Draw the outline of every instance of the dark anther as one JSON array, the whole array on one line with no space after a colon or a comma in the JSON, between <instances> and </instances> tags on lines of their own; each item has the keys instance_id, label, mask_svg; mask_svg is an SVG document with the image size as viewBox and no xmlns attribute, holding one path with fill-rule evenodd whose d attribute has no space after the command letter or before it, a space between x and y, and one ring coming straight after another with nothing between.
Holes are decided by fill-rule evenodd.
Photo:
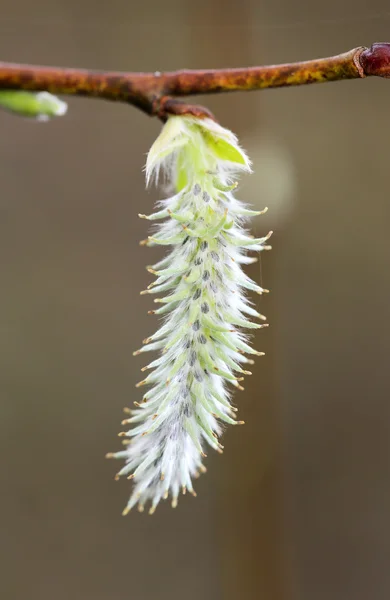
<instances>
[{"instance_id":1,"label":"dark anther","mask_svg":"<svg viewBox=\"0 0 390 600\"><path fill-rule=\"evenodd\" d=\"M200 194L201 190L200 184L196 183L193 189L193 194L196 196Z\"/></svg>"},{"instance_id":2,"label":"dark anther","mask_svg":"<svg viewBox=\"0 0 390 600\"><path fill-rule=\"evenodd\" d=\"M201 321L197 320L193 323L193 327L194 331L198 331L200 328L200 322Z\"/></svg>"},{"instance_id":3,"label":"dark anther","mask_svg":"<svg viewBox=\"0 0 390 600\"><path fill-rule=\"evenodd\" d=\"M205 249L209 246L208 245L207 241L203 241L200 246L200 250L202 251L207 250Z\"/></svg>"},{"instance_id":4,"label":"dark anther","mask_svg":"<svg viewBox=\"0 0 390 600\"><path fill-rule=\"evenodd\" d=\"M188 235L183 241L182 244L183 245L188 241L189 237Z\"/></svg>"},{"instance_id":5,"label":"dark anther","mask_svg":"<svg viewBox=\"0 0 390 600\"><path fill-rule=\"evenodd\" d=\"M202 277L203 281L207 281L209 279L210 275L209 271L207 270L205 270Z\"/></svg>"},{"instance_id":6,"label":"dark anther","mask_svg":"<svg viewBox=\"0 0 390 600\"><path fill-rule=\"evenodd\" d=\"M202 197L204 202L208 203L210 201L210 197L208 193L205 191L204 190Z\"/></svg>"},{"instance_id":7,"label":"dark anther","mask_svg":"<svg viewBox=\"0 0 390 600\"><path fill-rule=\"evenodd\" d=\"M195 261L194 263L197 267L198 266L203 262L202 258L198 257Z\"/></svg>"},{"instance_id":8,"label":"dark anther","mask_svg":"<svg viewBox=\"0 0 390 600\"><path fill-rule=\"evenodd\" d=\"M214 251L212 251L211 253L210 251L210 256L212 257L214 261L219 262L220 259L218 254Z\"/></svg>"},{"instance_id":9,"label":"dark anther","mask_svg":"<svg viewBox=\"0 0 390 600\"><path fill-rule=\"evenodd\" d=\"M199 371L195 371L194 374L194 378L195 376L196 381L201 382L203 378L202 375Z\"/></svg>"},{"instance_id":10,"label":"dark anther","mask_svg":"<svg viewBox=\"0 0 390 600\"><path fill-rule=\"evenodd\" d=\"M209 311L209 306L207 302L203 302L201 306L201 309L202 313L208 313Z\"/></svg>"},{"instance_id":11,"label":"dark anther","mask_svg":"<svg viewBox=\"0 0 390 600\"><path fill-rule=\"evenodd\" d=\"M183 385L180 389L180 393L183 398L186 398L189 394L189 390L187 386L185 385Z\"/></svg>"},{"instance_id":12,"label":"dark anther","mask_svg":"<svg viewBox=\"0 0 390 600\"><path fill-rule=\"evenodd\" d=\"M192 351L191 353L189 362L191 367L193 367L196 361L197 357L197 355L195 351Z\"/></svg>"},{"instance_id":13,"label":"dark anther","mask_svg":"<svg viewBox=\"0 0 390 600\"><path fill-rule=\"evenodd\" d=\"M206 344L207 340L205 336L202 333L199 337L199 340L201 344Z\"/></svg>"},{"instance_id":14,"label":"dark anther","mask_svg":"<svg viewBox=\"0 0 390 600\"><path fill-rule=\"evenodd\" d=\"M198 288L193 296L194 301L195 300L199 299L199 298L201 295L201 290L202 289Z\"/></svg>"}]
</instances>

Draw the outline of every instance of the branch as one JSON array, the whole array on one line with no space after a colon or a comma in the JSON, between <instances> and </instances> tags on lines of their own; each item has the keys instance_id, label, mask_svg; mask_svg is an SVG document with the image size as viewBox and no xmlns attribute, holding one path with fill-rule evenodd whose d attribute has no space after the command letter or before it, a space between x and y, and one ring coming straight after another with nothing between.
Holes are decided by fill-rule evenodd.
<instances>
[{"instance_id":1,"label":"branch","mask_svg":"<svg viewBox=\"0 0 390 600\"><path fill-rule=\"evenodd\" d=\"M101 98L107 100L124 102L136 106L148 114L158 116L164 120L170 114L192 114L199 117L213 117L206 108L181 102L175 98L183 96L239 91L246 91L287 86L291 86L376 76L390 78L390 43L375 43L370 48L360 47L333 57L278 65L230 69L200 70L186 70L162 73L102 72L79 69L72 69L0 63L0 89L39 91L47 91L52 93Z\"/></svg>"}]
</instances>

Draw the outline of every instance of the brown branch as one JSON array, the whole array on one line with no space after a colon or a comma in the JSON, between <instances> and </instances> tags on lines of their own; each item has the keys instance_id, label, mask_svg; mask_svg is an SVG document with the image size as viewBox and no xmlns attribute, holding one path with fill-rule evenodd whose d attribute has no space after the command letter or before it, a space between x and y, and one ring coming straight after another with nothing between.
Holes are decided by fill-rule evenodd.
<instances>
[{"instance_id":1,"label":"brown branch","mask_svg":"<svg viewBox=\"0 0 390 600\"><path fill-rule=\"evenodd\" d=\"M79 69L72 69L0 63L0 89L47 91L57 94L63 94L101 98L109 100L125 102L134 105L150 115L156 115L164 119L170 114L193 114L200 117L212 116L208 110L201 106L191 105L178 101L175 97L203 94L237 91L245 91L359 78L370 76L390 77L390 43L376 43L369 48L361 47L333 57L279 65L242 68L237 69L189 70L161 73L101 72Z\"/></svg>"}]
</instances>

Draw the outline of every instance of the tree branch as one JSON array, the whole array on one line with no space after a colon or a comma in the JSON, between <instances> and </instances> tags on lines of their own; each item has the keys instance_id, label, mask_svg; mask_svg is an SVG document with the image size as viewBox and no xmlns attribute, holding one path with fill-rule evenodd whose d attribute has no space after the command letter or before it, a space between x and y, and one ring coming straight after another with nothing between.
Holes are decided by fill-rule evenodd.
<instances>
[{"instance_id":1,"label":"tree branch","mask_svg":"<svg viewBox=\"0 0 390 600\"><path fill-rule=\"evenodd\" d=\"M181 102L175 98L183 96L239 91L246 91L287 86L291 86L376 76L390 78L390 43L375 43L370 48L360 47L333 57L286 64L234 69L198 70L186 70L162 73L102 72L79 69L72 69L0 63L0 89L39 91L47 91L52 93L100 98L108 100L128 103L139 108L149 115L156 115L165 120L169 114L193 114L199 117L213 117L206 108Z\"/></svg>"}]
</instances>

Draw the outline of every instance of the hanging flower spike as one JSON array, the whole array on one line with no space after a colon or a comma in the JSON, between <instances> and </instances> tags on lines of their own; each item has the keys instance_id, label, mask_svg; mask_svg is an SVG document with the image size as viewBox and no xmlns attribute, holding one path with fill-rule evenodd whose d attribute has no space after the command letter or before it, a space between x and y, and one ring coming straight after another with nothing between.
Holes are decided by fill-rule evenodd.
<instances>
[{"instance_id":1,"label":"hanging flower spike","mask_svg":"<svg viewBox=\"0 0 390 600\"><path fill-rule=\"evenodd\" d=\"M125 437L126 449L106 456L127 461L115 478L125 475L134 482L133 492L123 513L127 514L135 504L143 512L146 501L151 500L150 515L154 512L160 500L171 495L173 508L177 505L179 491L195 494L192 479L206 470L202 463L205 443L221 453L223 448L219 441L224 423L241 424L231 403L227 383L243 390L239 383L249 371L243 369L242 364L254 363L243 354L263 355L251 348L241 328L255 329L267 326L253 322L250 318L263 319L244 295L247 289L261 294L267 292L244 274L240 265L255 262L256 258L247 257L247 252L269 249L267 242L272 232L262 238L252 238L243 227L246 218L260 213L249 210L234 197L235 177L240 171L251 172L250 163L233 134L210 119L202 120L187 116L171 116L147 156L146 173L147 183L163 174L175 194L159 203L159 211L149 216L139 215L148 220L166 219L144 243L149 246L160 245L173 247L166 257L148 270L158 278L141 294L159 294L155 301L160 307L150 313L164 316L162 324L155 334L144 340L144 346L134 354L159 351L159 357L141 370L150 372L137 386L152 386L134 410L125 409L130 416L122 422L133 427L118 435Z\"/></svg>"}]
</instances>

